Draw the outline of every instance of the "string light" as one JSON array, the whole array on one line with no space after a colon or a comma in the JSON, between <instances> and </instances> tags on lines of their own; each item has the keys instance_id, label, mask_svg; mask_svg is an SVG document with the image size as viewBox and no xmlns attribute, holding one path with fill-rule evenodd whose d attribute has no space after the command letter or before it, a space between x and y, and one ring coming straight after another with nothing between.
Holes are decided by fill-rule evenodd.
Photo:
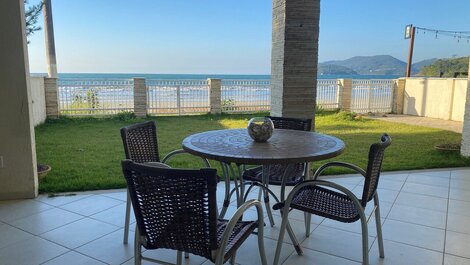
<instances>
[{"instance_id":1,"label":"string light","mask_svg":"<svg viewBox=\"0 0 470 265\"><path fill-rule=\"evenodd\" d=\"M435 29L425 28L419 27L415 27L416 31L416 33L421 32L424 36L426 32L430 32L434 34L435 38L438 39L438 36L442 36L453 37L453 39L457 40L458 43L460 43L460 40L463 38L467 39L467 43L470 43L470 31L454 31Z\"/></svg>"}]
</instances>

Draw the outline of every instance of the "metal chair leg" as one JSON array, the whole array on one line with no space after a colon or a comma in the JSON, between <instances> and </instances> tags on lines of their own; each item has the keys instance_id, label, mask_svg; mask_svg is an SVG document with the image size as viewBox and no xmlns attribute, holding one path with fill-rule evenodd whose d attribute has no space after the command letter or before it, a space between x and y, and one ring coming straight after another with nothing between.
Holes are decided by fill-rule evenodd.
<instances>
[{"instance_id":1,"label":"metal chair leg","mask_svg":"<svg viewBox=\"0 0 470 265\"><path fill-rule=\"evenodd\" d=\"M311 228L311 214L307 212L304 212L304 217L306 233L306 237L309 237L310 236Z\"/></svg>"},{"instance_id":2,"label":"metal chair leg","mask_svg":"<svg viewBox=\"0 0 470 265\"><path fill-rule=\"evenodd\" d=\"M136 225L135 233L134 248L134 261L135 265L141 265L142 261L141 249L140 234L138 229Z\"/></svg>"},{"instance_id":3,"label":"metal chair leg","mask_svg":"<svg viewBox=\"0 0 470 265\"><path fill-rule=\"evenodd\" d=\"M296 237L288 220L287 221L287 226L286 228L289 236L293 244L296 251L299 256L303 255L303 252L299 242L298 241Z\"/></svg>"},{"instance_id":4,"label":"metal chair leg","mask_svg":"<svg viewBox=\"0 0 470 265\"><path fill-rule=\"evenodd\" d=\"M176 265L182 265L182 255L183 257L182 253L183 255L182 251L177 251L177 260Z\"/></svg>"},{"instance_id":5,"label":"metal chair leg","mask_svg":"<svg viewBox=\"0 0 470 265\"><path fill-rule=\"evenodd\" d=\"M288 222L288 216L286 213L285 215L281 214L282 218L282 220L279 235L277 244L276 249L273 265L278 265L279 263L280 255L282 248L283 241L285 234L286 229Z\"/></svg>"},{"instance_id":6,"label":"metal chair leg","mask_svg":"<svg viewBox=\"0 0 470 265\"><path fill-rule=\"evenodd\" d=\"M262 265L267 265L267 261L266 256L264 244L264 224L263 220L258 220L259 223L258 228L258 233L257 237L258 241L258 246ZM259 217L262 218L264 217Z\"/></svg>"},{"instance_id":7,"label":"metal chair leg","mask_svg":"<svg viewBox=\"0 0 470 265\"><path fill-rule=\"evenodd\" d=\"M266 210L271 227L274 227L275 224L274 221L269 200L269 193L264 189L263 188L264 196L264 201ZM267 188L265 189L269 189L268 185L269 181L269 174L270 166L268 165L264 165L266 166L262 166L262 178L263 182L262 184Z\"/></svg>"},{"instance_id":8,"label":"metal chair leg","mask_svg":"<svg viewBox=\"0 0 470 265\"><path fill-rule=\"evenodd\" d=\"M379 254L380 258L384 258L384 249L382 233L382 227L380 213L379 199L377 193L374 196L374 203L376 207L375 212L377 236L378 245L379 249Z\"/></svg>"},{"instance_id":9,"label":"metal chair leg","mask_svg":"<svg viewBox=\"0 0 470 265\"><path fill-rule=\"evenodd\" d=\"M225 196L222 209L219 215L219 218L224 218L225 215L227 210L230 203L230 177L224 163L221 162L220 165L221 163L222 172L224 176L225 188Z\"/></svg>"},{"instance_id":10,"label":"metal chair leg","mask_svg":"<svg viewBox=\"0 0 470 265\"><path fill-rule=\"evenodd\" d=\"M127 189L126 211L125 216L124 234L123 243L126 244L128 243L129 227L130 217L130 213L131 201L129 192Z\"/></svg>"},{"instance_id":11,"label":"metal chair leg","mask_svg":"<svg viewBox=\"0 0 470 265\"><path fill-rule=\"evenodd\" d=\"M230 259L230 265L235 265L236 253L237 252L235 252Z\"/></svg>"},{"instance_id":12,"label":"metal chair leg","mask_svg":"<svg viewBox=\"0 0 470 265\"><path fill-rule=\"evenodd\" d=\"M188 252L184 252L184 255L185 259L189 259L189 253Z\"/></svg>"},{"instance_id":13,"label":"metal chair leg","mask_svg":"<svg viewBox=\"0 0 470 265\"><path fill-rule=\"evenodd\" d=\"M227 172L229 172L230 169L230 172L233 178L237 200L237 207L240 207L243 203L243 194L241 194L241 187L240 187L242 185L241 180L242 176L238 176L236 175L234 170L231 164L225 164L227 168ZM239 182L238 178L240 177L240 186L239 186Z\"/></svg>"},{"instance_id":14,"label":"metal chair leg","mask_svg":"<svg viewBox=\"0 0 470 265\"><path fill-rule=\"evenodd\" d=\"M367 219L364 213L362 208L360 211L360 213L361 219L360 217L362 232L362 254L363 258L362 263L364 265L369 265L369 255L368 236L368 228Z\"/></svg>"}]
</instances>

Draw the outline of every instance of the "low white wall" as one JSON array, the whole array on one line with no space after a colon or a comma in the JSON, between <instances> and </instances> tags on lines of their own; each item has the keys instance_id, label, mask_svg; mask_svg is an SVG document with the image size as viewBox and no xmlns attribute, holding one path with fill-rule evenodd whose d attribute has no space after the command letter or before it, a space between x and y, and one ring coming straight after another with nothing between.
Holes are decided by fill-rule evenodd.
<instances>
[{"instance_id":1,"label":"low white wall","mask_svg":"<svg viewBox=\"0 0 470 265\"><path fill-rule=\"evenodd\" d=\"M465 104L467 81L466 79L440 78L406 78L403 114L427 117L448 120L463 121L464 108Z\"/></svg>"},{"instance_id":2,"label":"low white wall","mask_svg":"<svg viewBox=\"0 0 470 265\"><path fill-rule=\"evenodd\" d=\"M46 113L45 95L44 82L44 77L31 77L30 80L31 100L33 124L35 126L40 124L44 122L47 118Z\"/></svg>"},{"instance_id":3,"label":"low white wall","mask_svg":"<svg viewBox=\"0 0 470 265\"><path fill-rule=\"evenodd\" d=\"M454 93L452 111L451 119L457 121L462 121L464 120L464 116L467 93L467 80L465 79L457 79L455 80L454 89Z\"/></svg>"}]
</instances>

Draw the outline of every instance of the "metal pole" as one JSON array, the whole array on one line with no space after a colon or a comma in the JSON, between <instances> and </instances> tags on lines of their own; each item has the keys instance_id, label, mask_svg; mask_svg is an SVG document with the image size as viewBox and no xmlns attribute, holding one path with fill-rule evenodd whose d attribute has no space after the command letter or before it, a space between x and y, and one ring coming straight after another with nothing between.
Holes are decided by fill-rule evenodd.
<instances>
[{"instance_id":1,"label":"metal pole","mask_svg":"<svg viewBox=\"0 0 470 265\"><path fill-rule=\"evenodd\" d=\"M414 45L415 33L415 28L413 25L411 29L411 34L409 50L407 66L405 77L410 77L411 75L412 60L413 54Z\"/></svg>"},{"instance_id":2,"label":"metal pole","mask_svg":"<svg viewBox=\"0 0 470 265\"><path fill-rule=\"evenodd\" d=\"M46 49L46 54L48 70L48 77L53 78L57 78L57 66L56 61L55 42L54 37L53 20L52 15L51 0L44 0L43 8L44 20L45 43Z\"/></svg>"}]
</instances>

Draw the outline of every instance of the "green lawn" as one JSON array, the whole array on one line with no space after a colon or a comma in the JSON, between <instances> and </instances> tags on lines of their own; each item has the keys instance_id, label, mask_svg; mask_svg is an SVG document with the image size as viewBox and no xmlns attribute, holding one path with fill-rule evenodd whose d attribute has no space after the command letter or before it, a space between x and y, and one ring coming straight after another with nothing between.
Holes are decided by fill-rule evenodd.
<instances>
[{"instance_id":1,"label":"green lawn","mask_svg":"<svg viewBox=\"0 0 470 265\"><path fill-rule=\"evenodd\" d=\"M36 128L36 140L37 158L40 163L46 163L52 166L52 170L47 177L40 182L40 192L45 193L102 189L123 188L125 184L120 168L120 162L124 157L122 144L119 133L119 129L126 125L152 119L156 121L160 151L162 156L172 150L181 148L181 142L187 136L197 132L217 129L245 127L249 119L256 115L223 115L219 116L203 115L201 116L169 117L156 117L123 121L116 119L67 119L51 120ZM378 140L381 134L385 132L391 135L393 143L386 153L383 167L384 171L449 167L470 166L470 160L461 158L458 153L444 153L434 150L433 146L438 143L447 142L460 142L461 135L457 133L435 129L368 119L358 120L351 119L346 113L323 113L316 116L316 131L336 136L344 141L346 145L346 151L334 160L339 160L354 163L362 167L366 165L369 145ZM197 159L191 158L187 155L173 161L172 166L179 167L199 167L200 163ZM327 172L331 174L346 173L346 171L339 170ZM265 114L255 114L259 116Z\"/></svg>"}]
</instances>

